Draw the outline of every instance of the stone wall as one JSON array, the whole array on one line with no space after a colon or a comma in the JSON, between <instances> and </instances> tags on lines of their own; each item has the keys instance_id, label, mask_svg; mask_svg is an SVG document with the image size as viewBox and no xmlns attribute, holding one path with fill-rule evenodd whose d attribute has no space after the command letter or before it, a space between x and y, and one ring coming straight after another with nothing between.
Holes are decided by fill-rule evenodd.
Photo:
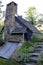
<instances>
[{"instance_id":1,"label":"stone wall","mask_svg":"<svg viewBox=\"0 0 43 65\"><path fill-rule=\"evenodd\" d=\"M19 42L23 42L24 40L23 39L23 35L7 35L6 40L7 41L12 41ZM8 39L8 37L9 37L9 38Z\"/></svg>"}]
</instances>

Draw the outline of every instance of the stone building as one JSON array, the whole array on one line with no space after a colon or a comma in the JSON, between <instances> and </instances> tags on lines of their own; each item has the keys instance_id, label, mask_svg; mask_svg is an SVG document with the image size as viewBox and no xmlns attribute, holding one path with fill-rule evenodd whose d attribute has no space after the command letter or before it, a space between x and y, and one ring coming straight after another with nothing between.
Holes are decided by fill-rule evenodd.
<instances>
[{"instance_id":1,"label":"stone building","mask_svg":"<svg viewBox=\"0 0 43 65\"><path fill-rule=\"evenodd\" d=\"M5 41L10 41L19 42L23 42L31 39L32 35L35 34L40 34L40 32L28 21L27 21L20 16L17 15L17 4L16 3L12 1L11 3L7 4L6 13L4 25L4 31L5 37Z\"/></svg>"}]
</instances>

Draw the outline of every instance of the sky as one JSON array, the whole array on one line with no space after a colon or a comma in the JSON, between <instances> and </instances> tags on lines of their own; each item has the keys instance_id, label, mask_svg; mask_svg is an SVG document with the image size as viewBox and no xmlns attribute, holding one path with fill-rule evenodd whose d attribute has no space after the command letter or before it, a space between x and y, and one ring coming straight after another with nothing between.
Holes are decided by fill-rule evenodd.
<instances>
[{"instance_id":1,"label":"sky","mask_svg":"<svg viewBox=\"0 0 43 65\"><path fill-rule=\"evenodd\" d=\"M43 13L43 0L2 0L2 1L4 5L3 9L5 10L7 4L12 1L16 2L18 5L17 13L20 15L25 16L25 13L30 6L32 6L36 7L37 11L41 13Z\"/></svg>"}]
</instances>

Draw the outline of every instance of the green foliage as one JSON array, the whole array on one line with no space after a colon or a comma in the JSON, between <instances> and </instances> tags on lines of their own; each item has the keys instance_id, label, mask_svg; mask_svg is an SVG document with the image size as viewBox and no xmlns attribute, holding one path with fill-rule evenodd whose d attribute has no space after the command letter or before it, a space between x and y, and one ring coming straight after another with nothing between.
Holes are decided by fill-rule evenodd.
<instances>
[{"instance_id":1,"label":"green foliage","mask_svg":"<svg viewBox=\"0 0 43 65\"><path fill-rule=\"evenodd\" d=\"M0 26L0 33L1 35L3 31L2 30L4 26Z\"/></svg>"},{"instance_id":2,"label":"green foliage","mask_svg":"<svg viewBox=\"0 0 43 65\"><path fill-rule=\"evenodd\" d=\"M0 46L4 43L2 39L2 37L3 29L2 31L3 26L0 26Z\"/></svg>"},{"instance_id":3,"label":"green foliage","mask_svg":"<svg viewBox=\"0 0 43 65\"><path fill-rule=\"evenodd\" d=\"M43 52L41 52L40 56L40 60L43 61Z\"/></svg>"},{"instance_id":4,"label":"green foliage","mask_svg":"<svg viewBox=\"0 0 43 65\"><path fill-rule=\"evenodd\" d=\"M33 24L37 23L36 22L36 8L34 7L30 7L27 12L26 15L27 20L28 20Z\"/></svg>"},{"instance_id":5,"label":"green foliage","mask_svg":"<svg viewBox=\"0 0 43 65\"><path fill-rule=\"evenodd\" d=\"M38 65L43 65L43 52L41 52L39 58L38 63L37 61Z\"/></svg>"},{"instance_id":6,"label":"green foliage","mask_svg":"<svg viewBox=\"0 0 43 65\"><path fill-rule=\"evenodd\" d=\"M43 34L40 35L31 37L33 38L32 39L32 40L25 42L22 47L18 49L14 55L16 61L21 62L29 62L29 57L31 52L32 53L34 49L34 45L36 45L39 40L42 39L43 39ZM40 61L39 59L38 63L38 65Z\"/></svg>"},{"instance_id":7,"label":"green foliage","mask_svg":"<svg viewBox=\"0 0 43 65\"><path fill-rule=\"evenodd\" d=\"M33 25L37 25L39 22L40 24L43 23L43 14L37 12L35 7L29 7L26 13L26 19L32 23Z\"/></svg>"},{"instance_id":8,"label":"green foliage","mask_svg":"<svg viewBox=\"0 0 43 65\"><path fill-rule=\"evenodd\" d=\"M0 34L0 46L5 43L3 41L2 38L2 34Z\"/></svg>"},{"instance_id":9,"label":"green foliage","mask_svg":"<svg viewBox=\"0 0 43 65\"><path fill-rule=\"evenodd\" d=\"M14 55L16 61L21 62L29 62L29 56L30 54L29 53L33 52L34 48L35 47L33 47L36 42L30 41L26 41L28 42L25 42L21 48L17 50L15 54Z\"/></svg>"},{"instance_id":10,"label":"green foliage","mask_svg":"<svg viewBox=\"0 0 43 65\"><path fill-rule=\"evenodd\" d=\"M0 58L0 65L22 65L24 64L20 64L16 62L14 61L16 60L8 60Z\"/></svg>"},{"instance_id":11,"label":"green foliage","mask_svg":"<svg viewBox=\"0 0 43 65\"><path fill-rule=\"evenodd\" d=\"M43 34L39 34L41 35L33 35L32 38L33 41L43 41Z\"/></svg>"},{"instance_id":12,"label":"green foliage","mask_svg":"<svg viewBox=\"0 0 43 65\"><path fill-rule=\"evenodd\" d=\"M19 52L15 53L14 57L15 55L15 60L18 62L29 62L29 54L25 53L24 53Z\"/></svg>"},{"instance_id":13,"label":"green foliage","mask_svg":"<svg viewBox=\"0 0 43 65\"><path fill-rule=\"evenodd\" d=\"M38 23L43 24L43 14L39 14L38 19Z\"/></svg>"},{"instance_id":14,"label":"green foliage","mask_svg":"<svg viewBox=\"0 0 43 65\"><path fill-rule=\"evenodd\" d=\"M33 47L35 42L31 41L26 41L28 42L25 42L21 48L20 47L19 51L24 53L28 53L33 51Z\"/></svg>"}]
</instances>

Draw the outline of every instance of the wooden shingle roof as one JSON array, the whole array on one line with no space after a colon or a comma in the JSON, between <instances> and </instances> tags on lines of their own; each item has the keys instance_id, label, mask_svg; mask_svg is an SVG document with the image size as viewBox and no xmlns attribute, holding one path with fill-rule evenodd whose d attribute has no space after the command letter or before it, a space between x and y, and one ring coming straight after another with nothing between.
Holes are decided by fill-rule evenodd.
<instances>
[{"instance_id":1,"label":"wooden shingle roof","mask_svg":"<svg viewBox=\"0 0 43 65\"><path fill-rule=\"evenodd\" d=\"M16 17L15 15L16 20L17 19L22 23L29 29L34 33L40 33L38 34L42 33L33 25L28 21L19 16Z\"/></svg>"}]
</instances>

